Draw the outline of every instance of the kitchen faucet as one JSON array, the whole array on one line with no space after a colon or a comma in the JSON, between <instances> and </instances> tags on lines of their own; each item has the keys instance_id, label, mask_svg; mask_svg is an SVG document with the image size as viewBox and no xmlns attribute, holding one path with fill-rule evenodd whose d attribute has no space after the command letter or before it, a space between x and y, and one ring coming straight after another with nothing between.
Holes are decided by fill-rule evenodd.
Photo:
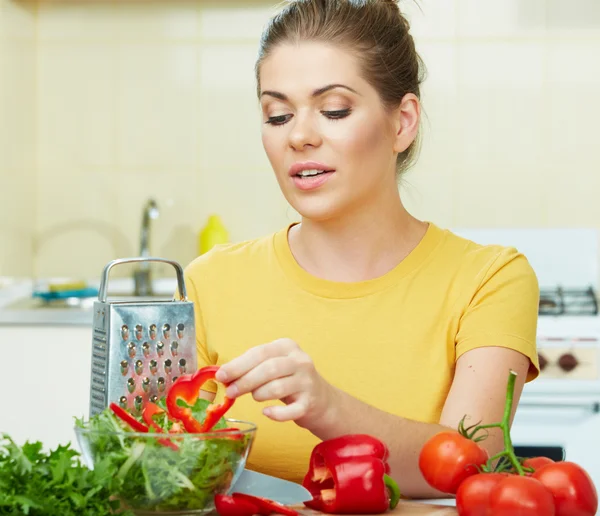
<instances>
[{"instance_id":1,"label":"kitchen faucet","mask_svg":"<svg viewBox=\"0 0 600 516\"><path fill-rule=\"evenodd\" d=\"M156 219L159 215L158 205L154 199L149 199L146 203L144 207L141 227L140 242L140 257L150 257L150 219ZM134 292L136 296L151 296L153 293L150 267L150 263L146 262L142 262L134 272Z\"/></svg>"}]
</instances>

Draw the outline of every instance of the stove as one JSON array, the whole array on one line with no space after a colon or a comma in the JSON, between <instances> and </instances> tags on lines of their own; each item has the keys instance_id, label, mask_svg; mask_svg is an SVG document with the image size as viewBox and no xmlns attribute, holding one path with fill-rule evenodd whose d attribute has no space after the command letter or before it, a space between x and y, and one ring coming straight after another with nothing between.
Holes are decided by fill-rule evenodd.
<instances>
[{"instance_id":1,"label":"stove","mask_svg":"<svg viewBox=\"0 0 600 516\"><path fill-rule=\"evenodd\" d=\"M600 316L598 308L599 271L600 267L599 231L591 229L525 229L460 229L453 232L482 244L497 244L515 247L527 257L537 275L540 287L537 333L537 346L541 372L537 379L525 385L511 430L511 436L520 456L544 455L556 460L571 460L583 466L592 477L596 485L600 488L600 454L589 452L597 448L597 437L600 433Z\"/></svg>"},{"instance_id":2,"label":"stove","mask_svg":"<svg viewBox=\"0 0 600 516\"><path fill-rule=\"evenodd\" d=\"M540 295L539 314L544 316L549 315L559 316L570 315L579 315L583 316L587 315L598 316L598 304L596 291L592 285L586 288L564 288L559 286L554 288L546 288L540 289Z\"/></svg>"}]
</instances>

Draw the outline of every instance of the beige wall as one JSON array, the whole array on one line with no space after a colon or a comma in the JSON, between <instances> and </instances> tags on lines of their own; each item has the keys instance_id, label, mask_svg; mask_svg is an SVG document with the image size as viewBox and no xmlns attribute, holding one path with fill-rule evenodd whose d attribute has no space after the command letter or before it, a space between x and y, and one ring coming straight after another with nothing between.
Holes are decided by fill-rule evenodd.
<instances>
[{"instance_id":1,"label":"beige wall","mask_svg":"<svg viewBox=\"0 0 600 516\"><path fill-rule=\"evenodd\" d=\"M186 2L181 0L116 2L52 1L40 1L37 22L37 94L31 94L32 75L24 75L13 84L25 113L37 106L37 173L35 205L20 178L18 212L35 218L37 238L34 270L37 275L96 276L108 259L137 253L142 204L150 196L157 198L162 214L154 224L153 252L186 263L196 255L196 235L210 213L220 213L235 240L252 238L277 229L295 216L280 195L260 143L260 122L254 89L253 68L259 34L275 2ZM594 0L422 0L421 11L405 0L418 47L430 71L424 87L424 143L419 165L404 178L403 197L415 214L445 226L600 226L600 158L595 150L600 116L600 4ZM21 233L22 217L12 217L4 233L12 235L11 246L27 248ZM2 166L12 179L29 168L20 161L16 170ZM22 129L16 146L26 148L31 132ZM24 269L26 261L5 261L16 273Z\"/></svg>"},{"instance_id":2,"label":"beige wall","mask_svg":"<svg viewBox=\"0 0 600 516\"><path fill-rule=\"evenodd\" d=\"M32 245L36 206L35 195L35 5L29 2L14 3L8 0L0 0L0 276L30 274L33 266Z\"/></svg>"}]
</instances>

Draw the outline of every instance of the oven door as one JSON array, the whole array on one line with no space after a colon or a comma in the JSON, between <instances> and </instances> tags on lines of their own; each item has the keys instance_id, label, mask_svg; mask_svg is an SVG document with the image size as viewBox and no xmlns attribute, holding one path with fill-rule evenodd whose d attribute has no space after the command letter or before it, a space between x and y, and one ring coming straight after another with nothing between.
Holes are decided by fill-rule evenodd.
<instances>
[{"instance_id":1,"label":"oven door","mask_svg":"<svg viewBox=\"0 0 600 516\"><path fill-rule=\"evenodd\" d=\"M518 456L522 457L545 456L555 460L565 460L575 462L587 470L596 485L600 485L600 454L597 447L600 434L600 403L593 399L562 399L553 396L552 399L521 400L511 430L511 437Z\"/></svg>"}]
</instances>

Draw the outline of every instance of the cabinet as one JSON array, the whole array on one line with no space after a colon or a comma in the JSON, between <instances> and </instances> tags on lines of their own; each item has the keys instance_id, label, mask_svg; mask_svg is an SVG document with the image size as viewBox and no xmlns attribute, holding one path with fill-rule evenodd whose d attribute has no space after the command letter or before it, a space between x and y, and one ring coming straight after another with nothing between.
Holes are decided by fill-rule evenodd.
<instances>
[{"instance_id":1,"label":"cabinet","mask_svg":"<svg viewBox=\"0 0 600 516\"><path fill-rule=\"evenodd\" d=\"M47 449L71 442L76 446L74 427L74 417L88 417L92 330L91 326L0 326L1 371L0 376L0 433L8 433L19 445L26 441L41 441Z\"/></svg>"}]
</instances>

